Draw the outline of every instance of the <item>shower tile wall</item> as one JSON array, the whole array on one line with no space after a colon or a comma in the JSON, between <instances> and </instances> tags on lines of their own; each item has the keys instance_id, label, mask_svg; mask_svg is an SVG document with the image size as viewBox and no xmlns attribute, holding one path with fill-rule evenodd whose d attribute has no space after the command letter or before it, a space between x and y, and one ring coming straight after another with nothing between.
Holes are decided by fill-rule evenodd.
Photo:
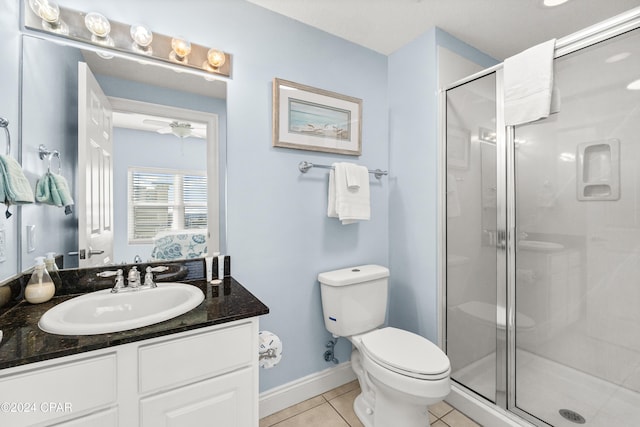
<instances>
[{"instance_id":1,"label":"shower tile wall","mask_svg":"<svg viewBox=\"0 0 640 427\"><path fill-rule=\"evenodd\" d=\"M640 91L627 89L627 85L640 77L640 29L555 60L555 76L562 100L560 113L533 124L516 128L516 190L518 246L517 251L516 309L519 315L528 317L535 326L527 331L517 327L517 407L556 425L566 425L557 415L558 405L585 411L588 426L612 426L603 414L618 414L622 425L636 425L640 412L634 409L640 406L640 237ZM553 377L533 374L546 363L562 369ZM545 242L534 247L526 241ZM554 391L541 399L544 390ZM581 395L591 389L591 397Z\"/></svg>"}]
</instances>

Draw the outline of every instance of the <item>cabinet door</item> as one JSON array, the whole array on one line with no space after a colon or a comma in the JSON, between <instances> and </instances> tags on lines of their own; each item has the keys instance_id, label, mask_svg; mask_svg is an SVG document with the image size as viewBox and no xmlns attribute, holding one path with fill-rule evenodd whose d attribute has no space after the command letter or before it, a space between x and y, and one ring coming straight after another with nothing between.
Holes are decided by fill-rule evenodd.
<instances>
[{"instance_id":1,"label":"cabinet door","mask_svg":"<svg viewBox=\"0 0 640 427\"><path fill-rule=\"evenodd\" d=\"M179 427L241 427L254 426L257 415L253 400L253 373L251 368L245 368L238 371L183 387L151 397L142 399L140 405L140 427L174 426Z\"/></svg>"},{"instance_id":2,"label":"cabinet door","mask_svg":"<svg viewBox=\"0 0 640 427\"><path fill-rule=\"evenodd\" d=\"M55 427L118 427L118 416L116 407L111 409L75 419L70 421L55 425Z\"/></svg>"},{"instance_id":3,"label":"cabinet door","mask_svg":"<svg viewBox=\"0 0 640 427\"><path fill-rule=\"evenodd\" d=\"M52 364L33 369L27 369L14 374L0 375L0 402L11 402L0 414L0 426L23 427L51 423L114 405L117 398L117 361L115 353L80 359Z\"/></svg>"}]
</instances>

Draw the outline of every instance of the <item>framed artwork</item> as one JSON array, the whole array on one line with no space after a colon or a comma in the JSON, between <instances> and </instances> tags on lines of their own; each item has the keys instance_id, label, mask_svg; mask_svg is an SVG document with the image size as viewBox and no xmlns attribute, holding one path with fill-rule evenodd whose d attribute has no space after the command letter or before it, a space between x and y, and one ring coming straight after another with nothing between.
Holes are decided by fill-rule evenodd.
<instances>
[{"instance_id":1,"label":"framed artwork","mask_svg":"<svg viewBox=\"0 0 640 427\"><path fill-rule=\"evenodd\" d=\"M273 82L273 146L313 151L317 151L359 156L361 154L362 100L360 99L276 78Z\"/></svg>"},{"instance_id":2,"label":"framed artwork","mask_svg":"<svg viewBox=\"0 0 640 427\"><path fill-rule=\"evenodd\" d=\"M468 169L469 165L470 133L468 130L455 126L447 126L447 146L446 151L447 161L447 165L452 168L459 169Z\"/></svg>"}]
</instances>

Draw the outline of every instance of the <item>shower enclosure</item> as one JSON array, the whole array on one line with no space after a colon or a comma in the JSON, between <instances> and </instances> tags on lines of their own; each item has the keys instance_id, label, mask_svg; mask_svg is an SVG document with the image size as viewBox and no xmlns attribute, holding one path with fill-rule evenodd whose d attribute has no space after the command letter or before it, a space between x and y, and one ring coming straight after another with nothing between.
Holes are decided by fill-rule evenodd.
<instances>
[{"instance_id":1,"label":"shower enclosure","mask_svg":"<svg viewBox=\"0 0 640 427\"><path fill-rule=\"evenodd\" d=\"M640 8L558 41L553 75L561 100L559 112L533 123L505 128L502 105L502 69L500 65L459 82L442 91L443 131L443 254L443 344L452 364L452 378L458 392L492 407L510 418L541 426L639 426L640 420Z\"/></svg>"}]
</instances>

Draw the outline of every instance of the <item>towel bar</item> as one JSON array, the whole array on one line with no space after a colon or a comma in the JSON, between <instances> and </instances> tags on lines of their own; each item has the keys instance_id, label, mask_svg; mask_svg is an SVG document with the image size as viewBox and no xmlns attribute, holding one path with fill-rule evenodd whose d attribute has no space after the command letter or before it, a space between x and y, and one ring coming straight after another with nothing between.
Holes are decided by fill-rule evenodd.
<instances>
[{"instance_id":1,"label":"towel bar","mask_svg":"<svg viewBox=\"0 0 640 427\"><path fill-rule=\"evenodd\" d=\"M312 167L327 169L334 169L334 167L330 165L326 165L316 164L309 162L305 161L301 161L298 165L298 169L303 173L307 173L309 169L314 168ZM374 170L368 170L368 173L374 174L375 178L379 179L383 176L387 176L389 172L378 169Z\"/></svg>"},{"instance_id":2,"label":"towel bar","mask_svg":"<svg viewBox=\"0 0 640 427\"><path fill-rule=\"evenodd\" d=\"M10 135L8 127L9 123L7 119L0 117L0 127L4 128L6 139L7 144L6 151L7 156L10 155L11 145Z\"/></svg>"}]
</instances>

